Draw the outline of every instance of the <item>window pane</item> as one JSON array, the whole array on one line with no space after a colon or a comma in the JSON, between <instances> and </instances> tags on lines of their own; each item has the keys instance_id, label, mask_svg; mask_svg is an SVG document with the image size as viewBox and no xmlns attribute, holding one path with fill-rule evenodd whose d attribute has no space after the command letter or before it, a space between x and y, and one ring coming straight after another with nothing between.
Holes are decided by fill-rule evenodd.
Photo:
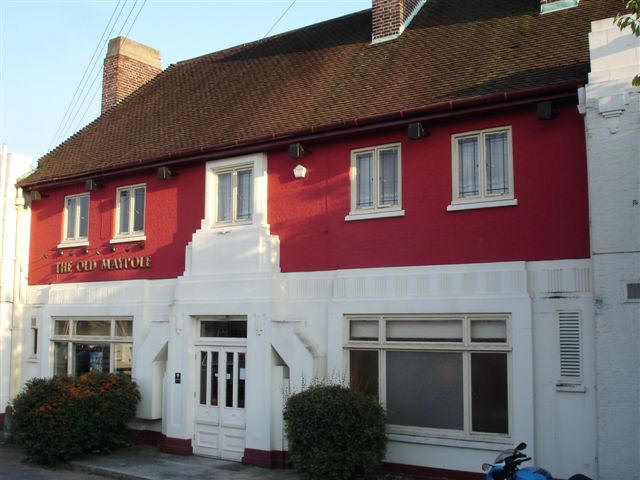
<instances>
[{"instance_id":1,"label":"window pane","mask_svg":"<svg viewBox=\"0 0 640 480\"><path fill-rule=\"evenodd\" d=\"M110 344L73 344L74 350L75 367L74 369L76 377L88 372L110 372Z\"/></svg>"},{"instance_id":2,"label":"window pane","mask_svg":"<svg viewBox=\"0 0 640 480\"><path fill-rule=\"evenodd\" d=\"M134 200L134 225L133 232L140 232L144 231L144 225L145 203L145 187L137 187L134 192L135 199Z\"/></svg>"},{"instance_id":3,"label":"window pane","mask_svg":"<svg viewBox=\"0 0 640 480\"><path fill-rule=\"evenodd\" d=\"M80 213L79 220L79 224L78 231L79 229L78 238L87 238L88 232L88 226L89 204L89 198L88 194L78 198L79 202L79 207Z\"/></svg>"},{"instance_id":4,"label":"window pane","mask_svg":"<svg viewBox=\"0 0 640 480\"><path fill-rule=\"evenodd\" d=\"M351 320L350 323L350 340L378 340L378 330L379 322L374 320L375 321L365 320Z\"/></svg>"},{"instance_id":5,"label":"window pane","mask_svg":"<svg viewBox=\"0 0 640 480\"><path fill-rule=\"evenodd\" d=\"M207 363L208 361L207 356L208 352L204 351L201 351L200 366L200 386L199 403L202 405L206 405L207 377Z\"/></svg>"},{"instance_id":6,"label":"window pane","mask_svg":"<svg viewBox=\"0 0 640 480\"><path fill-rule=\"evenodd\" d=\"M356 155L356 167L357 189L356 208L370 207L373 206L373 152L365 152Z\"/></svg>"},{"instance_id":7,"label":"window pane","mask_svg":"<svg viewBox=\"0 0 640 480\"><path fill-rule=\"evenodd\" d=\"M252 181L252 170L237 171L237 220L245 220L250 219L251 215Z\"/></svg>"},{"instance_id":8,"label":"window pane","mask_svg":"<svg viewBox=\"0 0 640 480\"><path fill-rule=\"evenodd\" d=\"M67 206L66 204L67 211L67 225L66 238L71 239L75 238L76 209L76 196L71 198L67 198Z\"/></svg>"},{"instance_id":9,"label":"window pane","mask_svg":"<svg viewBox=\"0 0 640 480\"><path fill-rule=\"evenodd\" d=\"M201 321L200 336L203 337L216 337L239 338L246 338L247 334L247 320L215 320L205 321Z\"/></svg>"},{"instance_id":10,"label":"window pane","mask_svg":"<svg viewBox=\"0 0 640 480\"><path fill-rule=\"evenodd\" d=\"M132 369L132 344L128 343L129 344L114 343L115 367L115 373L123 373L131 375Z\"/></svg>"},{"instance_id":11,"label":"window pane","mask_svg":"<svg viewBox=\"0 0 640 480\"><path fill-rule=\"evenodd\" d=\"M75 322L75 335L100 336L111 336L111 321L87 321L79 320Z\"/></svg>"},{"instance_id":12,"label":"window pane","mask_svg":"<svg viewBox=\"0 0 640 480\"><path fill-rule=\"evenodd\" d=\"M472 394L472 430L478 432L501 433L508 434L508 393L507 370L507 355L503 353L471 353Z\"/></svg>"},{"instance_id":13,"label":"window pane","mask_svg":"<svg viewBox=\"0 0 640 480\"><path fill-rule=\"evenodd\" d=\"M211 376L211 399L210 406L217 406L218 402L219 392L218 393L219 385L218 379L219 377L219 356L218 352L211 352L212 357Z\"/></svg>"},{"instance_id":14,"label":"window pane","mask_svg":"<svg viewBox=\"0 0 640 480\"><path fill-rule=\"evenodd\" d=\"M227 352L226 357L226 401L225 405L228 407L233 407L233 386L234 380L233 376L234 364L233 356L234 356L232 352Z\"/></svg>"},{"instance_id":15,"label":"window pane","mask_svg":"<svg viewBox=\"0 0 640 480\"><path fill-rule=\"evenodd\" d=\"M459 189L459 197L477 196L479 194L478 185L477 138L471 138L458 139Z\"/></svg>"},{"instance_id":16,"label":"window pane","mask_svg":"<svg viewBox=\"0 0 640 480\"><path fill-rule=\"evenodd\" d=\"M486 174L486 182L487 194L502 194L507 193L509 189L508 180L508 168L507 163L508 159L507 146L507 132L500 132L485 135Z\"/></svg>"},{"instance_id":17,"label":"window pane","mask_svg":"<svg viewBox=\"0 0 640 480\"><path fill-rule=\"evenodd\" d=\"M506 343L506 324L505 320L471 320L471 342L497 343Z\"/></svg>"},{"instance_id":18,"label":"window pane","mask_svg":"<svg viewBox=\"0 0 640 480\"><path fill-rule=\"evenodd\" d=\"M398 179L397 178L397 163L398 151L396 147L392 149L382 150L379 152L380 158L380 196L379 205L392 205L397 204Z\"/></svg>"},{"instance_id":19,"label":"window pane","mask_svg":"<svg viewBox=\"0 0 640 480\"><path fill-rule=\"evenodd\" d=\"M365 395L377 397L379 392L378 381L379 377L378 368L378 351L372 350L352 350L349 352L350 370L350 387L354 390L365 394Z\"/></svg>"},{"instance_id":20,"label":"window pane","mask_svg":"<svg viewBox=\"0 0 640 480\"><path fill-rule=\"evenodd\" d=\"M462 320L425 320L415 321L408 320L404 321L386 321L386 339L390 341L410 341L433 342L462 342Z\"/></svg>"},{"instance_id":21,"label":"window pane","mask_svg":"<svg viewBox=\"0 0 640 480\"><path fill-rule=\"evenodd\" d=\"M118 233L129 233L129 223L130 201L130 190L120 190L118 199L119 205L119 226Z\"/></svg>"},{"instance_id":22,"label":"window pane","mask_svg":"<svg viewBox=\"0 0 640 480\"><path fill-rule=\"evenodd\" d=\"M238 408L244 408L245 404L245 386L246 376L245 357L245 353L238 353L238 361L239 365L238 378Z\"/></svg>"},{"instance_id":23,"label":"window pane","mask_svg":"<svg viewBox=\"0 0 640 480\"><path fill-rule=\"evenodd\" d=\"M130 320L115 320L115 336L122 337L128 337L132 336L132 332L133 322Z\"/></svg>"},{"instance_id":24,"label":"window pane","mask_svg":"<svg viewBox=\"0 0 640 480\"><path fill-rule=\"evenodd\" d=\"M55 321L54 330L54 334L57 335L65 335L65 336L69 335L69 322L66 320L57 320Z\"/></svg>"},{"instance_id":25,"label":"window pane","mask_svg":"<svg viewBox=\"0 0 640 480\"><path fill-rule=\"evenodd\" d=\"M231 221L231 211L232 189L232 173L225 173L217 175L218 181L218 205L217 220L218 222L227 221Z\"/></svg>"},{"instance_id":26,"label":"window pane","mask_svg":"<svg viewBox=\"0 0 640 480\"><path fill-rule=\"evenodd\" d=\"M53 374L59 376L66 376L68 373L68 343L54 342L54 370Z\"/></svg>"},{"instance_id":27,"label":"window pane","mask_svg":"<svg viewBox=\"0 0 640 480\"><path fill-rule=\"evenodd\" d=\"M462 353L440 352L402 352L388 351L386 355L387 377L387 406L388 424L461 430L464 426Z\"/></svg>"}]
</instances>

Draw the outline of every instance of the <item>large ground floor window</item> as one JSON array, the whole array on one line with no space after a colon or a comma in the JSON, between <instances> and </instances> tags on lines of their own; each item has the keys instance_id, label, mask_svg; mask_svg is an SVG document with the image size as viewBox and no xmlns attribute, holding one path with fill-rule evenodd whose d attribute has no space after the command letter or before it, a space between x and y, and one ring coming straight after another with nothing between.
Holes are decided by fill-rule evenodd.
<instances>
[{"instance_id":1,"label":"large ground floor window","mask_svg":"<svg viewBox=\"0 0 640 480\"><path fill-rule=\"evenodd\" d=\"M390 432L424 435L440 435L467 438L505 437L509 435L510 359L511 346L510 333L510 316L506 314L487 315L464 314L460 315L413 315L347 316L345 324L345 342L347 369L351 387L367 394L377 396L386 408Z\"/></svg>"},{"instance_id":2,"label":"large ground floor window","mask_svg":"<svg viewBox=\"0 0 640 480\"><path fill-rule=\"evenodd\" d=\"M131 318L125 317L106 317L80 318L70 317L62 318L58 317L53 319L53 375L80 375L84 373L96 371L103 372L119 372L131 375L133 355L133 322Z\"/></svg>"}]
</instances>

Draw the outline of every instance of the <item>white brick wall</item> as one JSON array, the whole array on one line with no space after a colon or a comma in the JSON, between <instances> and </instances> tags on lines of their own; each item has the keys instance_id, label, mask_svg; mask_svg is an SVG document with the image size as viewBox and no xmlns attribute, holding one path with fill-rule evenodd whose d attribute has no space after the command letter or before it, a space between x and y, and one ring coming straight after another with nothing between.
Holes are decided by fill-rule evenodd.
<instances>
[{"instance_id":1,"label":"white brick wall","mask_svg":"<svg viewBox=\"0 0 640 480\"><path fill-rule=\"evenodd\" d=\"M627 32L620 32L610 19L593 22L590 37L591 71L582 108L585 113L589 183L589 191L595 310L597 406L598 426L597 444L599 480L640 480L640 303L626 302L626 283L640 280L640 90L631 86L632 76L640 72L640 40Z\"/></svg>"}]
</instances>

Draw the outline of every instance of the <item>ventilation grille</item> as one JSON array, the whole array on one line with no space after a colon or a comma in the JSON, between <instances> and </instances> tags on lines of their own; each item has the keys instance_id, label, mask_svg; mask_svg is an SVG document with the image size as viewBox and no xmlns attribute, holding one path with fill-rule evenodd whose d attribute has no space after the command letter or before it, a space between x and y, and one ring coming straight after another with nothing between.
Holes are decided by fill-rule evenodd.
<instances>
[{"instance_id":1,"label":"ventilation grille","mask_svg":"<svg viewBox=\"0 0 640 480\"><path fill-rule=\"evenodd\" d=\"M559 312L559 329L560 351L560 376L564 379L578 381L581 377L581 343L580 312Z\"/></svg>"},{"instance_id":2,"label":"ventilation grille","mask_svg":"<svg viewBox=\"0 0 640 480\"><path fill-rule=\"evenodd\" d=\"M640 283L628 283L627 286L627 299L630 300L640 300Z\"/></svg>"}]
</instances>

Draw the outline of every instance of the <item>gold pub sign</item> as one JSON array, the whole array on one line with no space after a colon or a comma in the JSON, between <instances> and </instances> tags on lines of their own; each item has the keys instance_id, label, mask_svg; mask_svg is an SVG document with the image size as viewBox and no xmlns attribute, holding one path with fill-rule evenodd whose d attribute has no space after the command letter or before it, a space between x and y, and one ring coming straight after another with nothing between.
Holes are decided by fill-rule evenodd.
<instances>
[{"instance_id":1,"label":"gold pub sign","mask_svg":"<svg viewBox=\"0 0 640 480\"><path fill-rule=\"evenodd\" d=\"M108 270L144 269L151 267L151 256L136 256L134 257L121 257L96 260L94 259L82 260L74 262L70 261L57 262L55 265L56 270L56 274L63 274L77 272L88 272L98 270Z\"/></svg>"}]
</instances>

